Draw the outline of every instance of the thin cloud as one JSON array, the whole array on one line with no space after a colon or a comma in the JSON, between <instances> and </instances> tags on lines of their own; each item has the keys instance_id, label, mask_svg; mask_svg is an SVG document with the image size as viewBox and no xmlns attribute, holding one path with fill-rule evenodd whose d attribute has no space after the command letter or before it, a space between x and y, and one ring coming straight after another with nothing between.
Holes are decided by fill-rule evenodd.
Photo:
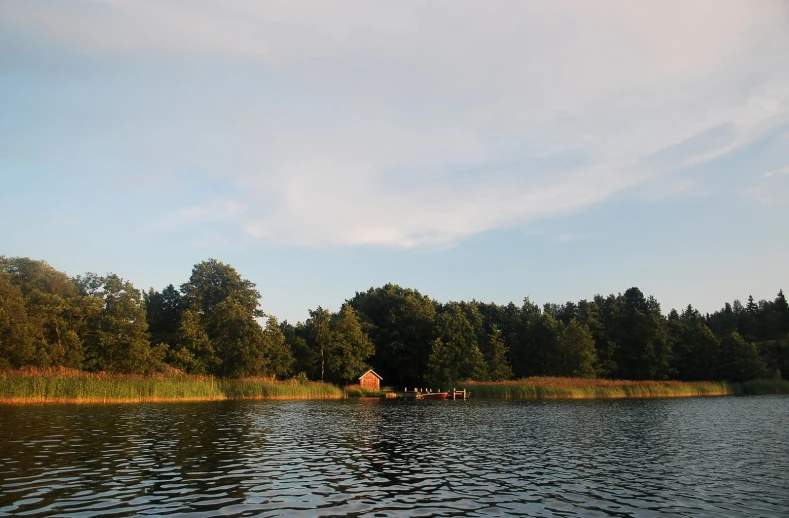
<instances>
[{"instance_id":1,"label":"thin cloud","mask_svg":"<svg viewBox=\"0 0 789 518\"><path fill-rule=\"evenodd\" d=\"M187 3L145 0L44 4L12 0L5 3L1 24L33 43L61 48L65 59L80 67L56 67L33 52L26 61L0 55L21 78L38 72L74 86L36 99L38 111L27 115L37 138L9 134L6 149L31 157L46 149L43 159L85 170L111 171L95 154L98 148L165 179L173 171L200 170L205 177L227 186L221 193L183 200L173 219L179 224L198 226L208 221L233 222L250 237L299 246L370 245L405 247L448 246L476 233L582 210L623 192L662 181L682 187L684 169L730 155L789 121L789 72L783 64L789 43L785 2L665 2L633 6L622 2L480 3L259 2ZM71 84L76 69L92 72ZM696 139L717 128L727 128L708 139Z\"/></svg>"},{"instance_id":2,"label":"thin cloud","mask_svg":"<svg viewBox=\"0 0 789 518\"><path fill-rule=\"evenodd\" d=\"M787 166L782 168L770 171L764 173L764 176L768 178L786 175L789 175L789 166Z\"/></svg>"}]
</instances>

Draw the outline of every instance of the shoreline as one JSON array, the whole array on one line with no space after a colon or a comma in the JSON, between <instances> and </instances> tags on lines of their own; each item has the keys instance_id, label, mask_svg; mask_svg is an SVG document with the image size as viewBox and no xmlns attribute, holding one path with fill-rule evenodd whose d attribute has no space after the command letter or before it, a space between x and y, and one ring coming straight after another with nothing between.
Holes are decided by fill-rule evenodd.
<instances>
[{"instance_id":1,"label":"shoreline","mask_svg":"<svg viewBox=\"0 0 789 518\"><path fill-rule=\"evenodd\" d=\"M219 379L203 376L158 374L149 376L108 374L58 370L41 371L13 371L0 373L0 405L93 404L113 404L202 402L236 400L306 400L364 398L402 397L402 392L383 389L376 391L359 390L358 386L341 387L327 383L290 380L280 381L264 378ZM778 379L760 379L743 382L705 381L692 382L672 381L641 381L571 378L534 377L515 381L458 383L455 388L468 390L473 399L523 399L527 400L590 399L636 399L690 397L714 397L744 395L789 394L789 381Z\"/></svg>"}]
</instances>

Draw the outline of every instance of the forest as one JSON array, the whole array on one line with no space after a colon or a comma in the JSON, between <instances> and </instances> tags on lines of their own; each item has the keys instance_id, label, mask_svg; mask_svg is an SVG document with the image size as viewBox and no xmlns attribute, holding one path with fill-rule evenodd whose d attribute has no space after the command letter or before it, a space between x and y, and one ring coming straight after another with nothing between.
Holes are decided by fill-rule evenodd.
<instances>
[{"instance_id":1,"label":"forest","mask_svg":"<svg viewBox=\"0 0 789 518\"><path fill-rule=\"evenodd\" d=\"M334 312L319 306L309 311L307 320L298 323L280 322L259 307L260 292L231 266L211 258L195 265L187 283L144 291L117 275L88 273L71 277L40 260L0 256L0 370L30 367L63 367L94 372L145 374L170 371L230 378L249 376L307 379L342 384L353 382L366 368L373 367L388 385L407 386L430 384L448 386L463 380L500 381L535 376L552 376L643 380L712 380L743 381L759 378L789 378L789 306L781 289L774 300L735 300L712 313L702 314L691 305L664 314L657 300L632 287L621 293L572 302L539 306L526 297L520 305L487 303L475 301L439 302L415 290L390 284L356 293Z\"/></svg>"}]
</instances>

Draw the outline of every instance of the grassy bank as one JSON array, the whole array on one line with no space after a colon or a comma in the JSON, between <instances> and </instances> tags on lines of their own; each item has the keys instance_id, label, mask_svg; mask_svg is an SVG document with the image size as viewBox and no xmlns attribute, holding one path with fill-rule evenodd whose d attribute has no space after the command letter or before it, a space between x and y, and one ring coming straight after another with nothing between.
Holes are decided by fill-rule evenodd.
<instances>
[{"instance_id":1,"label":"grassy bank","mask_svg":"<svg viewBox=\"0 0 789 518\"><path fill-rule=\"evenodd\" d=\"M345 397L343 391L335 386L316 382L300 383L293 381L275 381L263 378L217 379L210 377L182 375L157 375L147 376L125 375L113 375L102 373L89 373L64 369L25 370L0 373L0 403L111 403L134 402L197 401L233 399L336 399Z\"/></svg>"},{"instance_id":2,"label":"grassy bank","mask_svg":"<svg viewBox=\"0 0 789 518\"><path fill-rule=\"evenodd\" d=\"M0 372L0 404L29 403L100 403L198 401L233 399L338 399L346 397L382 397L391 389L372 390L353 385L342 388L326 383L287 381L275 381L265 378L218 379L210 377L175 374L164 374L145 376L90 373L65 369L37 369L32 370ZM637 381L571 378L534 377L516 381L498 382L473 382L459 383L456 388L469 390L473 398L528 399L569 399L644 398L735 395L789 394L789 381L777 379L754 380L742 383L712 382Z\"/></svg>"},{"instance_id":3,"label":"grassy bank","mask_svg":"<svg viewBox=\"0 0 789 518\"><path fill-rule=\"evenodd\" d=\"M498 382L471 382L458 384L457 388L470 390L472 397L480 398L527 399L568 399L645 398L737 395L742 394L752 395L761 394L789 393L789 382L785 380L757 380L741 383L715 382L641 381L570 378L534 377L516 381Z\"/></svg>"}]
</instances>

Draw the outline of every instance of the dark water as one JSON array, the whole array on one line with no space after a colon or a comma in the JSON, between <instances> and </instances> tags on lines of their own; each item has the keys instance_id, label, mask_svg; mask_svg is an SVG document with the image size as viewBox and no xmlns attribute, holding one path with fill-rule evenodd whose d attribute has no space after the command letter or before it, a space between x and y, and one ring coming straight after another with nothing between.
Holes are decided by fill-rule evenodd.
<instances>
[{"instance_id":1,"label":"dark water","mask_svg":"<svg viewBox=\"0 0 789 518\"><path fill-rule=\"evenodd\" d=\"M0 515L106 516L184 514L195 516L426 516L430 515L631 516L789 516L789 396L647 400L538 402L370 400L285 402L236 402L92 406L0 406Z\"/></svg>"}]
</instances>

